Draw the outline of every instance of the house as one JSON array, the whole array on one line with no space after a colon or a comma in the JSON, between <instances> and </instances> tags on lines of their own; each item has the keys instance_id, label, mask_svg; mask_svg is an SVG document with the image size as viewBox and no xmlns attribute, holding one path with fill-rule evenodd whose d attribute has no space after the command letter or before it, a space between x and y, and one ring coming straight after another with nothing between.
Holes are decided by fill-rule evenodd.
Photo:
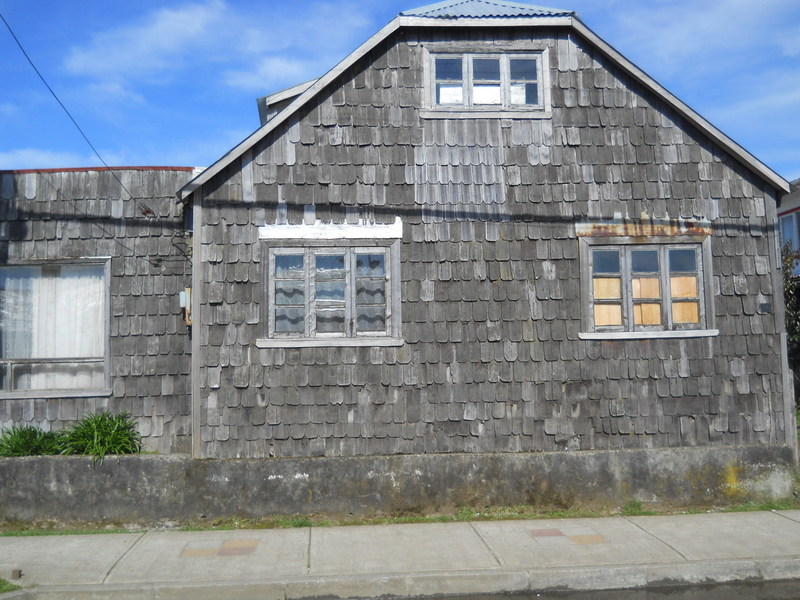
<instances>
[{"instance_id":1,"label":"house","mask_svg":"<svg viewBox=\"0 0 800 600\"><path fill-rule=\"evenodd\" d=\"M485 464L494 482L513 480L536 491L564 484L563 459L570 456L572 482L622 471L661 498L676 481L732 480L741 465L757 465L763 475L796 463L797 441L785 339L776 207L790 185L598 37L572 12L497 0L449 0L402 13L324 76L259 100L260 128L203 172L120 170L123 186L103 171L60 175L64 192L64 226L55 218L29 231L22 210L35 210L47 173L3 175L4 197L17 199L3 246L20 266L32 258L91 257L92 274L110 285L110 298L96 300L111 316L92 356L103 397L44 399L6 387L0 421L68 420L95 406L129 410L138 417L148 447L205 458L366 459L346 466L377 477L391 456L393 468L420 474L418 457L435 457L426 475L435 480L459 460L466 478L483 481L468 469ZM534 462L539 470L529 486L521 472ZM187 303L183 314L175 295L185 288ZM3 369L20 368L4 352ZM177 188L179 206L166 199ZM184 318L191 318L190 346Z\"/></svg>"},{"instance_id":2,"label":"house","mask_svg":"<svg viewBox=\"0 0 800 600\"><path fill-rule=\"evenodd\" d=\"M131 167L114 169L62 169L0 172L0 303L2 310L0 353L0 427L30 423L46 430L60 429L88 413L100 411L128 412L136 417L148 449L163 452L188 452L191 446L190 351L188 329L179 304L179 294L190 286L190 252L182 215L173 193L193 176L192 168Z\"/></svg>"},{"instance_id":3,"label":"house","mask_svg":"<svg viewBox=\"0 0 800 600\"><path fill-rule=\"evenodd\" d=\"M402 13L322 78L261 100L262 127L181 189L178 196L192 209L196 235L193 257L193 453L197 457L340 456L738 447L795 448L796 440L783 335L779 258L775 241L776 201L789 190L788 183L637 68L583 24L575 13L509 2L447 1Z\"/></svg>"}]
</instances>

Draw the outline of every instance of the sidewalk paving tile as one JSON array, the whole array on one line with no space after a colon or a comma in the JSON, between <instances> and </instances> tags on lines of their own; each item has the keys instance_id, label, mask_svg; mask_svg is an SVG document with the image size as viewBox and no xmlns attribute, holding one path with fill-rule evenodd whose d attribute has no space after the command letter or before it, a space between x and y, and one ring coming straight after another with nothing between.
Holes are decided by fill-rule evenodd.
<instances>
[{"instance_id":1,"label":"sidewalk paving tile","mask_svg":"<svg viewBox=\"0 0 800 600\"><path fill-rule=\"evenodd\" d=\"M504 566L519 568L567 567L581 565L593 566L615 564L660 563L681 560L680 556L666 545L628 521L620 518L598 518L594 519L579 519L491 522L474 522L476 530Z\"/></svg>"},{"instance_id":2,"label":"sidewalk paving tile","mask_svg":"<svg viewBox=\"0 0 800 600\"><path fill-rule=\"evenodd\" d=\"M312 528L310 573L315 575L349 573L357 574L380 573L450 571L497 568L498 563L468 523L449 523L445 524L419 524L387 525L375 527Z\"/></svg>"},{"instance_id":3,"label":"sidewalk paving tile","mask_svg":"<svg viewBox=\"0 0 800 600\"><path fill-rule=\"evenodd\" d=\"M54 584L101 584L118 559L140 538L142 534L97 534L92 535L30 536L0 538L0 575L8 578L12 569L22 569L24 583L45 585Z\"/></svg>"},{"instance_id":4,"label":"sidewalk paving tile","mask_svg":"<svg viewBox=\"0 0 800 600\"><path fill-rule=\"evenodd\" d=\"M175 583L184 582L265 579L305 575L307 571L309 529L276 529L259 531L150 532L122 559L108 579L109 583L164 582Z\"/></svg>"},{"instance_id":5,"label":"sidewalk paving tile","mask_svg":"<svg viewBox=\"0 0 800 600\"><path fill-rule=\"evenodd\" d=\"M738 559L800 555L800 523L775 512L749 512L745 513L719 513L684 515L630 517L632 521L679 552L688 560Z\"/></svg>"}]
</instances>

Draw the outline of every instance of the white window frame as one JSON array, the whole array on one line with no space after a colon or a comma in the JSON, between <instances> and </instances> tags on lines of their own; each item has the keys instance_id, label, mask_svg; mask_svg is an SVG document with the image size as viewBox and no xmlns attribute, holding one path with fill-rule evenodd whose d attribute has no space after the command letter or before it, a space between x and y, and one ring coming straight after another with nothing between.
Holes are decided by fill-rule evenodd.
<instances>
[{"instance_id":1,"label":"white window frame","mask_svg":"<svg viewBox=\"0 0 800 600\"><path fill-rule=\"evenodd\" d=\"M266 337L257 340L256 345L261 348L349 346L401 346L404 342L401 336L400 260L402 224L399 219L393 224L354 224L268 225L260 228L260 237L266 244L265 300L262 304L262 322L266 324ZM346 257L345 309L346 331L342 333L316 332L314 325L314 256L318 254L341 254L343 251ZM357 331L355 317L355 254L381 253L385 255L386 327L385 331ZM283 254L304 254L305 290L304 301L306 322L303 333L277 332L275 326L275 287L274 283L275 257Z\"/></svg>"},{"instance_id":2,"label":"white window frame","mask_svg":"<svg viewBox=\"0 0 800 600\"><path fill-rule=\"evenodd\" d=\"M714 327L711 266L710 237L681 236L673 238L630 239L626 237L590 238L580 238L581 281L582 295L582 332L578 335L582 339L629 339L711 337L720 333ZM662 324L655 326L634 326L633 319L632 276L630 270L630 261L626 258L632 250L659 248L659 275L661 294L659 302L661 306ZM605 248L621 250L622 326L595 326L594 314L593 272L592 251ZM669 269L667 259L668 249L696 249L698 261L697 267L700 322L695 325L672 323L671 298L669 291Z\"/></svg>"},{"instance_id":3,"label":"white window frame","mask_svg":"<svg viewBox=\"0 0 800 600\"><path fill-rule=\"evenodd\" d=\"M433 45L428 50L426 65L426 109L421 111L421 118L549 118L551 114L549 60L549 48L508 49L468 46L464 48L458 45ZM497 105L475 105L473 97L472 59L500 59L501 93L501 103ZM510 59L536 59L538 102L534 105L512 105L510 95ZM463 103L458 104L437 104L436 83L436 58L462 58Z\"/></svg>"},{"instance_id":4,"label":"white window frame","mask_svg":"<svg viewBox=\"0 0 800 600\"><path fill-rule=\"evenodd\" d=\"M78 358L66 356L54 358L0 358L0 362L6 370L7 378L11 380L11 371L17 366L27 364L89 363L101 363L103 367L103 387L84 388L19 390L0 389L0 398L60 398L109 396L112 392L110 385L110 307L111 303L110 292L110 257L84 257L79 259L11 261L1 267L10 269L32 267L42 268L92 264L102 267L103 276L103 312L102 316L103 356L88 358ZM9 386L8 381L4 385Z\"/></svg>"}]
</instances>

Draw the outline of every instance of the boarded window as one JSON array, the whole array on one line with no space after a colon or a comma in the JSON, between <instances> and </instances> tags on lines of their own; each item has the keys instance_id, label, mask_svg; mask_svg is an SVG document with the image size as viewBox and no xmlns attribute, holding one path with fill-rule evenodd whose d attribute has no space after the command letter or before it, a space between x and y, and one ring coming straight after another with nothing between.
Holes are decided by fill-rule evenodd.
<instances>
[{"instance_id":1,"label":"boarded window","mask_svg":"<svg viewBox=\"0 0 800 600\"><path fill-rule=\"evenodd\" d=\"M700 244L654 244L640 245L592 245L589 255L589 267L591 274L591 311L592 325L595 331L655 331L704 328L705 315L702 278L702 253Z\"/></svg>"}]
</instances>

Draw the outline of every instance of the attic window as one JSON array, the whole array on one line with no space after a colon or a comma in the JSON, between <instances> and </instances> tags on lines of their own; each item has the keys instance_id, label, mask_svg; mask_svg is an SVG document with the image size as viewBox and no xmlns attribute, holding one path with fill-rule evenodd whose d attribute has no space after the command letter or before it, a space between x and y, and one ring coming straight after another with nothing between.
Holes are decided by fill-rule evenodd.
<instances>
[{"instance_id":1,"label":"attic window","mask_svg":"<svg viewBox=\"0 0 800 600\"><path fill-rule=\"evenodd\" d=\"M432 111L456 111L461 110L478 113L497 111L525 112L546 110L546 93L544 61L544 52L530 53L455 53L437 52L430 55L430 104Z\"/></svg>"}]
</instances>

